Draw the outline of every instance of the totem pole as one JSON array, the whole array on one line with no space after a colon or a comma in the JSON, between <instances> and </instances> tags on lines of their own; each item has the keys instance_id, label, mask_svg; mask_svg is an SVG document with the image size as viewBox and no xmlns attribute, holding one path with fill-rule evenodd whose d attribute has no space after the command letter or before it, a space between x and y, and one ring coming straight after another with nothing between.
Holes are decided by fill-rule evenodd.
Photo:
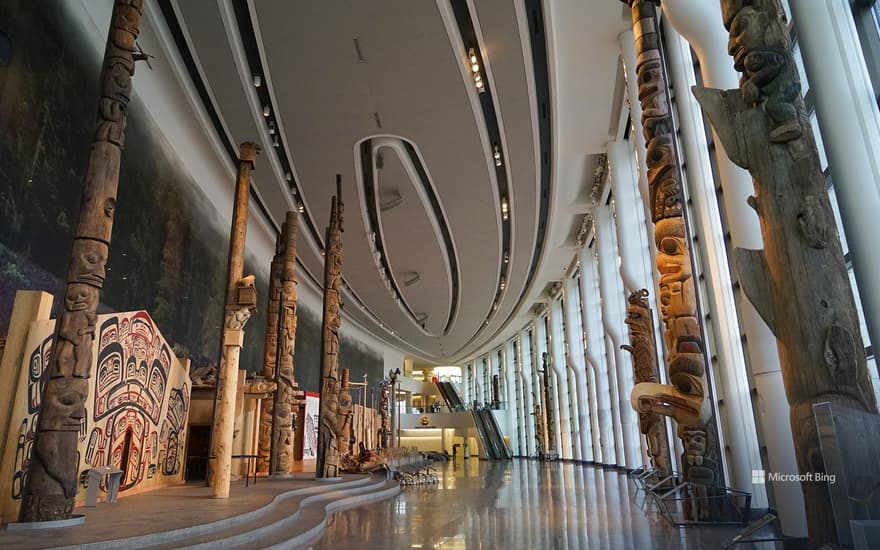
<instances>
[{"instance_id":1,"label":"totem pole","mask_svg":"<svg viewBox=\"0 0 880 550\"><path fill-rule=\"evenodd\" d=\"M338 429L337 433L338 445L338 451L340 454L351 452L351 445L353 433L353 426L352 422L354 417L353 400L350 389L350 370L347 368L341 370L341 383L338 398L339 403L338 408Z\"/></svg>"},{"instance_id":2,"label":"totem pole","mask_svg":"<svg viewBox=\"0 0 880 550\"><path fill-rule=\"evenodd\" d=\"M555 426L554 422L555 410L553 402L553 391L551 379L550 362L550 354L545 351L542 355L542 371L544 399L544 414L546 438L547 438L546 451L549 454L556 454L556 441Z\"/></svg>"},{"instance_id":3,"label":"totem pole","mask_svg":"<svg viewBox=\"0 0 880 550\"><path fill-rule=\"evenodd\" d=\"M389 447L389 440L391 431L390 406L390 381L386 378L381 381L380 386L381 390L380 401L380 415L381 419L380 434L380 446L384 449Z\"/></svg>"},{"instance_id":4,"label":"totem pole","mask_svg":"<svg viewBox=\"0 0 880 550\"><path fill-rule=\"evenodd\" d=\"M23 522L69 519L72 515L78 480L78 439L86 417L85 403L89 390L89 380L93 364L92 350L100 291L104 282L115 208L121 158L135 62L145 57L137 53L136 40L142 15L142 0L115 0L100 80L100 98L96 130L92 140L79 215L70 254L63 305L56 323L53 347L41 400L42 404L32 449L30 468L24 488L19 519Z\"/></svg>"},{"instance_id":5,"label":"totem pole","mask_svg":"<svg viewBox=\"0 0 880 550\"><path fill-rule=\"evenodd\" d=\"M798 72L792 56L788 25L778 0L723 0L721 4L725 27L731 32L728 49L736 69L742 73L739 90L718 90L695 87L694 91L732 162L752 173L756 194L748 200L759 216L765 246L763 250L735 249L734 261L744 292L776 336L800 473L808 480L825 471L812 404L824 401L877 415L877 405L871 388L856 308L812 130L803 103ZM801 481L812 548L838 540L829 493L824 481Z\"/></svg>"},{"instance_id":6,"label":"totem pole","mask_svg":"<svg viewBox=\"0 0 880 550\"><path fill-rule=\"evenodd\" d=\"M337 175L336 184L336 195L332 198L330 220L326 233L325 248L324 301L322 328L322 383L320 397L318 448L316 466L316 478L337 478L339 463L337 435L338 423L338 367L340 312L342 304L340 293L342 254L343 209L341 186L341 175Z\"/></svg>"},{"instance_id":7,"label":"totem pole","mask_svg":"<svg viewBox=\"0 0 880 550\"><path fill-rule=\"evenodd\" d=\"M546 441L545 424L540 403L536 403L534 412L536 431L535 433L537 457L542 458L546 456L545 439Z\"/></svg>"},{"instance_id":8,"label":"totem pole","mask_svg":"<svg viewBox=\"0 0 880 550\"><path fill-rule=\"evenodd\" d=\"M298 387L294 379L294 355L297 321L297 292L295 276L296 246L298 215L290 210L286 215L282 233L281 282L279 309L277 352L277 368L275 374L277 385L273 403L271 462L270 471L273 475L286 475L291 471L294 448L293 428L295 420L296 391Z\"/></svg>"},{"instance_id":9,"label":"totem pole","mask_svg":"<svg viewBox=\"0 0 880 550\"><path fill-rule=\"evenodd\" d=\"M668 83L657 25L654 1L648 0L624 0L631 8L637 55L638 94L643 111L642 124L647 149L646 158L652 220L655 224L656 261L659 273L660 313L664 323L670 385L647 382L636 384L631 395L631 405L640 414L659 414L676 419L678 436L683 440L685 480L704 486L721 485L720 453L709 391L703 335L699 312L692 257L690 251L681 170L676 143ZM710 512L707 507L689 511L691 519L707 519Z\"/></svg>"},{"instance_id":10,"label":"totem pole","mask_svg":"<svg viewBox=\"0 0 880 550\"><path fill-rule=\"evenodd\" d=\"M259 148L255 143L245 142L240 145L239 163L230 236L224 328L222 334L222 348L216 388L215 409L211 437L211 452L209 460L209 480L213 498L228 498L231 476L231 463L240 352L244 337L244 327L256 307L256 293L253 275L244 277L244 251L246 238L248 203L250 187L250 174L254 167Z\"/></svg>"},{"instance_id":11,"label":"totem pole","mask_svg":"<svg viewBox=\"0 0 880 550\"><path fill-rule=\"evenodd\" d=\"M281 277L283 246L283 235L278 235L276 239L276 251L270 266L270 277L268 294L267 319L264 347L264 360L263 377L267 380L275 380L276 374L281 286ZM269 474L272 455L272 431L274 412L274 391L270 396L264 399L261 404L258 449L257 470L258 474Z\"/></svg>"},{"instance_id":12,"label":"totem pole","mask_svg":"<svg viewBox=\"0 0 880 550\"><path fill-rule=\"evenodd\" d=\"M631 293L628 299L627 316L624 322L628 325L630 344L620 347L633 355L634 383L659 383L659 372L652 314L648 300L649 293L645 288ZM646 438L648 453L651 458L651 465L654 469L664 472L672 472L672 467L664 420L662 416L652 412L639 412L639 429Z\"/></svg>"}]
</instances>

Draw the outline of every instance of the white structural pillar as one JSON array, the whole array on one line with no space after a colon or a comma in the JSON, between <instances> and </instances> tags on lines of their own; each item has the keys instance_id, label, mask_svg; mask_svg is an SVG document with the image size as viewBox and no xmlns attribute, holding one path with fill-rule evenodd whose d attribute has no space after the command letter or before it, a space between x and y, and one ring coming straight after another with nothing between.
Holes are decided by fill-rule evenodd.
<instances>
[{"instance_id":1,"label":"white structural pillar","mask_svg":"<svg viewBox=\"0 0 880 550\"><path fill-rule=\"evenodd\" d=\"M614 349L609 351L608 356L613 356L616 373L616 403L612 400L612 410L616 409L619 420L616 427L622 439L623 456L618 455L618 465L633 468L641 467L641 446L635 414L630 405L630 396L633 386L633 378L632 363L628 353L619 348L625 341L622 336L625 331L624 317L625 313L625 298L618 272L619 257L617 253L615 228L610 204L594 208L596 224L596 239L599 255L599 278L602 300L602 318L605 332Z\"/></svg>"},{"instance_id":2,"label":"white structural pillar","mask_svg":"<svg viewBox=\"0 0 880 550\"><path fill-rule=\"evenodd\" d=\"M752 502L755 507L762 508L767 506L766 488L764 484L752 484L752 472L762 468L747 371L740 337L739 324L720 216L701 113L693 94L681 94L676 98L687 169L687 188L694 207L688 211L700 240L694 243L701 252L703 273L708 291L703 298L710 307L717 363L713 362L713 379L716 407L723 429L719 440L723 442L726 472L732 488L752 491ZM689 49L684 41L674 33L667 35L668 59L673 84L676 90L689 90L695 84Z\"/></svg>"},{"instance_id":3,"label":"white structural pillar","mask_svg":"<svg viewBox=\"0 0 880 550\"><path fill-rule=\"evenodd\" d=\"M606 144L606 153L609 166L609 179L614 199L618 250L620 258L619 272L626 296L641 289L648 289L656 299L657 293L653 283L653 268L650 262L652 258L646 232L644 203L640 194L638 173L634 169L634 157L631 141L613 141ZM647 463L647 443L645 437L639 437L644 463ZM652 328L657 326L656 306L652 311ZM624 342L629 343L628 329L621 335ZM658 361L663 355L662 350L658 355ZM655 343L662 340L655 338Z\"/></svg>"},{"instance_id":4,"label":"white structural pillar","mask_svg":"<svg viewBox=\"0 0 880 550\"><path fill-rule=\"evenodd\" d=\"M811 89L815 97L818 120L838 202L870 340L875 346L880 345L880 259L877 254L876 238L880 208L880 115L853 19L851 2L847 0L799 0L788 2L798 31L798 39Z\"/></svg>"},{"instance_id":5,"label":"white structural pillar","mask_svg":"<svg viewBox=\"0 0 880 550\"><path fill-rule=\"evenodd\" d=\"M555 387L557 398L557 405L560 427L560 431L558 435L559 453L562 458L573 459L573 446L571 440L571 427L569 415L570 409L568 395L569 391L566 362L564 351L564 336L562 328L562 302L558 299L552 299L550 303L551 359L550 363L555 377Z\"/></svg>"},{"instance_id":6,"label":"white structural pillar","mask_svg":"<svg viewBox=\"0 0 880 550\"><path fill-rule=\"evenodd\" d=\"M581 280L582 319L586 337L586 345L585 356L593 377L595 392L595 402L596 429L594 433L594 460L605 465L616 465L618 461L614 442L613 421L609 375L605 359L604 332L602 326L601 303L596 253L593 248L585 246L579 253Z\"/></svg>"},{"instance_id":7,"label":"white structural pillar","mask_svg":"<svg viewBox=\"0 0 880 550\"><path fill-rule=\"evenodd\" d=\"M589 386L587 374L580 315L578 306L580 302L579 289L576 279L568 277L564 280L566 327L566 334L569 352L568 356L569 366L574 372L577 405L575 409L578 423L577 433L580 445L581 460L591 462L595 460L592 443L592 432L589 403L590 399Z\"/></svg>"},{"instance_id":8,"label":"white structural pillar","mask_svg":"<svg viewBox=\"0 0 880 550\"><path fill-rule=\"evenodd\" d=\"M767 454L767 467L771 472L796 475L798 471L789 417L789 410L782 379L775 337L739 288L735 292L751 370L757 394L755 407ZM663 10L667 22L687 40L699 59L703 85L721 89L734 89L738 87L739 76L733 68L733 62L727 52L728 33L723 26L719 3L700 0L663 0ZM748 197L755 192L750 173L732 164L716 137L717 169L725 200L724 205L732 246L753 249L764 248L758 216L747 204ZM802 491L797 483L775 482L773 486L774 498L784 534L791 536L806 536L807 531Z\"/></svg>"},{"instance_id":9,"label":"white structural pillar","mask_svg":"<svg viewBox=\"0 0 880 550\"><path fill-rule=\"evenodd\" d=\"M519 339L519 355L522 366L522 372L525 391L524 400L525 409L524 420L526 428L527 437L526 442L526 456L533 456L535 448L535 421L534 417L535 409L534 405L535 401L535 396L533 384L534 375L533 377L534 367L532 361L532 353L528 327L527 327L520 332Z\"/></svg>"}]
</instances>

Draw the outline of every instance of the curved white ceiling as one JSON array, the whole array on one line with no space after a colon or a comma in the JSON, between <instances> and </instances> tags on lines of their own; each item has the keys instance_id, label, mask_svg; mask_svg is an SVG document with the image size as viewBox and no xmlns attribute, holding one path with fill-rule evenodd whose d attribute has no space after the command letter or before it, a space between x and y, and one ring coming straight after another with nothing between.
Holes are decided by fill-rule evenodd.
<instances>
[{"instance_id":1,"label":"curved white ceiling","mask_svg":"<svg viewBox=\"0 0 880 550\"><path fill-rule=\"evenodd\" d=\"M538 101L535 80L548 77L534 72L527 3L496 0L466 1L474 44L465 44L449 0L433 2L405 0L293 2L274 0L249 1L244 26L231 1L168 1L172 4L190 53L232 143L253 139L263 143L253 183L277 226L287 210L304 202L302 237L298 251L302 275L320 281L324 270L321 249L336 172L342 174L345 217L343 276L357 300L347 300L347 315L370 331L420 359L453 363L521 326L530 305L552 276L553 267L572 258L568 242L537 243L542 170L549 170L549 152L541 150L538 121L555 96ZM378 209L379 241L394 284L386 284L370 238L372 224L363 192L359 145L371 139L375 204L396 207ZM592 83L591 92L609 118L616 57L604 78ZM479 52L490 94L477 94L466 55L472 46ZM589 29L610 23L622 28L617 7L583 24L582 53L590 52ZM548 220L548 236L564 234L572 220L553 218L559 211L570 217L572 204L554 204ZM249 43L256 44L262 91L253 87L253 50L248 60ZM608 138L608 125L586 131L592 144ZM414 163L401 147L410 142L425 173L414 174ZM585 186L586 176L579 181L553 181L553 190ZM261 97L268 90L271 106L269 119L264 118ZM536 278L529 282L536 250L541 252ZM566 76L550 58L550 73L558 80ZM503 197L509 203L509 218L504 220L499 206ZM437 204L425 197L424 179L431 185ZM544 3L557 12L573 1ZM497 167L492 153L496 145L502 153L502 165ZM585 165L595 150L584 150L580 164ZM376 154L382 156L382 168L375 167ZM581 197L585 193L567 192L563 196Z\"/></svg>"}]
</instances>

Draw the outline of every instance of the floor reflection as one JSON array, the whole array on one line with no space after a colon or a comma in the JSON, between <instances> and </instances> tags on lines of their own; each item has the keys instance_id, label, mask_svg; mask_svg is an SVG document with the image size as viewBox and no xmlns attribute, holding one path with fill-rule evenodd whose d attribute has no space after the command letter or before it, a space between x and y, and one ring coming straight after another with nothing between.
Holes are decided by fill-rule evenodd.
<instances>
[{"instance_id":1,"label":"floor reflection","mask_svg":"<svg viewBox=\"0 0 880 550\"><path fill-rule=\"evenodd\" d=\"M491 462L469 459L437 466L440 482L435 485L405 487L395 499L340 513L330 518L325 535L313 548L317 550L338 550L341 546L356 545L367 548L484 549L564 549L583 550L599 548L686 549L716 548L734 533L733 529L675 529L664 521L649 504L645 509L626 476L617 471L580 465L519 460L507 462Z\"/></svg>"}]
</instances>

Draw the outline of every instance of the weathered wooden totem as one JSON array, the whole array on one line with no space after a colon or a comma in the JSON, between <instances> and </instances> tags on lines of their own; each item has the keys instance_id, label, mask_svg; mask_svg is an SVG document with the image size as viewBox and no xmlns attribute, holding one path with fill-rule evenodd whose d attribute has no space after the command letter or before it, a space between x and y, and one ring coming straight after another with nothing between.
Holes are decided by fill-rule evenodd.
<instances>
[{"instance_id":1,"label":"weathered wooden totem","mask_svg":"<svg viewBox=\"0 0 880 550\"><path fill-rule=\"evenodd\" d=\"M121 156L136 60L140 59L136 45L142 13L142 0L115 0L100 80L100 98L96 130L92 141L79 215L69 260L63 305L56 323L54 343L41 400L42 405L32 450L30 468L23 492L19 519L24 522L66 519L71 518L77 489L78 445L79 432L86 417L85 403L89 390L89 380L93 364L92 349L100 291L103 285L115 210Z\"/></svg>"},{"instance_id":2,"label":"weathered wooden totem","mask_svg":"<svg viewBox=\"0 0 880 550\"><path fill-rule=\"evenodd\" d=\"M354 417L353 400L350 388L350 370L346 368L341 370L341 384L338 399L339 403L338 407L338 428L337 432L338 444L338 450L340 454L352 452L353 424Z\"/></svg>"},{"instance_id":3,"label":"weathered wooden totem","mask_svg":"<svg viewBox=\"0 0 880 550\"><path fill-rule=\"evenodd\" d=\"M799 469L809 480L825 470L812 406L821 401L877 414L877 406L871 389L857 312L811 126L804 107L798 74L792 54L787 22L778 0L721 0L724 23L731 35L728 48L736 69L742 73L739 90L717 90L696 87L694 91L731 160L752 174L756 193L749 201L759 216L765 246L763 250L735 249L735 263L744 291L777 338L785 390L791 410L791 421ZM830 498L825 481L803 481L803 488L811 547L838 541Z\"/></svg>"},{"instance_id":4,"label":"weathered wooden totem","mask_svg":"<svg viewBox=\"0 0 880 550\"><path fill-rule=\"evenodd\" d=\"M344 205L342 201L341 182L341 175L337 175L336 186L336 195L332 198L330 219L325 238L325 262L321 360L322 358L322 382L320 398L318 445L316 467L316 477L327 478L337 477L339 465L338 440L338 410L339 374L338 370L340 311L342 304L340 291L341 279L343 216Z\"/></svg>"},{"instance_id":5,"label":"weathered wooden totem","mask_svg":"<svg viewBox=\"0 0 880 550\"><path fill-rule=\"evenodd\" d=\"M685 480L702 485L718 485L722 483L720 453L709 393L703 332L699 315L692 259L689 244L681 170L677 148L668 84L656 18L655 2L648 0L623 0L631 7L637 55L638 94L643 111L642 126L647 145L646 158L652 220L655 224L656 261L659 274L660 312L664 323L670 385L647 382L636 384L631 395L632 406L640 414L659 414L676 419L678 436L683 440ZM710 511L705 506L691 515L692 519L706 519Z\"/></svg>"},{"instance_id":6,"label":"weathered wooden totem","mask_svg":"<svg viewBox=\"0 0 880 550\"><path fill-rule=\"evenodd\" d=\"M275 381L276 373L279 323L279 315L281 291L281 266L283 250L283 230L281 235L277 235L275 254L270 265L270 277L268 293L267 318L264 346L264 360L263 377L267 380ZM269 474L272 454L272 428L273 424L275 392L270 396L262 401L260 416L260 426L258 446L257 473L262 474Z\"/></svg>"},{"instance_id":7,"label":"weathered wooden totem","mask_svg":"<svg viewBox=\"0 0 880 550\"><path fill-rule=\"evenodd\" d=\"M554 420L555 414L555 408L553 400L554 393L552 385L552 377L550 364L551 356L547 351L542 354L542 386L544 402L544 423L546 438L546 453L551 454L556 454L556 437Z\"/></svg>"},{"instance_id":8,"label":"weathered wooden totem","mask_svg":"<svg viewBox=\"0 0 880 550\"><path fill-rule=\"evenodd\" d=\"M652 314L648 300L649 293L645 288L631 293L628 299L627 316L624 322L628 325L630 345L620 346L633 355L634 383L659 383L659 373L656 344L654 335ZM645 436L652 467L663 472L672 472L672 467L664 420L662 416L650 411L648 412L639 412L639 426L641 433Z\"/></svg>"},{"instance_id":9,"label":"weathered wooden totem","mask_svg":"<svg viewBox=\"0 0 880 550\"><path fill-rule=\"evenodd\" d=\"M231 463L240 352L244 342L244 328L256 306L257 300L254 275L244 276L244 258L251 173L254 168L260 148L255 143L245 142L240 145L239 162L230 233L224 325L222 331L222 343L216 388L215 407L211 436L211 452L209 460L209 483L212 489L212 496L216 498L228 498L231 478Z\"/></svg>"},{"instance_id":10,"label":"weathered wooden totem","mask_svg":"<svg viewBox=\"0 0 880 550\"><path fill-rule=\"evenodd\" d=\"M390 394L391 390L390 388L391 384L389 379L383 379L380 384L380 415L381 423L379 431L379 439L380 447L384 449L390 447L391 423L390 407L391 405Z\"/></svg>"},{"instance_id":11,"label":"weathered wooden totem","mask_svg":"<svg viewBox=\"0 0 880 550\"><path fill-rule=\"evenodd\" d=\"M275 375L277 386L273 402L272 435L272 451L270 471L273 475L288 475L291 471L294 449L294 428L297 384L294 379L294 356L297 320L297 290L295 276L296 246L298 217L294 211L288 211L283 225L279 311L277 346L277 365Z\"/></svg>"}]
</instances>

